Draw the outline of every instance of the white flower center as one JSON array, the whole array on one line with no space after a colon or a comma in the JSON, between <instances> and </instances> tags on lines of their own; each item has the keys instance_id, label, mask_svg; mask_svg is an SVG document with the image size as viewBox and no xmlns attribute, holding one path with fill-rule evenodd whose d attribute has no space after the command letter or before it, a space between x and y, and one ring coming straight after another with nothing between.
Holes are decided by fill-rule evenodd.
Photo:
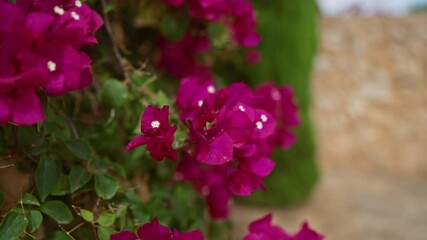
<instances>
[{"instance_id":1,"label":"white flower center","mask_svg":"<svg viewBox=\"0 0 427 240\"><path fill-rule=\"evenodd\" d=\"M256 124L256 128L260 130L263 128L263 123L261 121L257 121Z\"/></svg>"},{"instance_id":2,"label":"white flower center","mask_svg":"<svg viewBox=\"0 0 427 240\"><path fill-rule=\"evenodd\" d=\"M81 6L82 8L82 2L78 0L75 1L75 6L80 8Z\"/></svg>"},{"instance_id":3,"label":"white flower center","mask_svg":"<svg viewBox=\"0 0 427 240\"><path fill-rule=\"evenodd\" d=\"M203 100L199 100L198 102L198 106L201 107L202 107L203 103L204 103Z\"/></svg>"},{"instance_id":4,"label":"white flower center","mask_svg":"<svg viewBox=\"0 0 427 240\"><path fill-rule=\"evenodd\" d=\"M59 15L63 15L65 13L64 9L58 6L55 6L54 8L54 12Z\"/></svg>"},{"instance_id":5,"label":"white flower center","mask_svg":"<svg viewBox=\"0 0 427 240\"><path fill-rule=\"evenodd\" d=\"M152 128L159 128L160 124L160 122L156 120L154 122L153 120L151 124Z\"/></svg>"},{"instance_id":6,"label":"white flower center","mask_svg":"<svg viewBox=\"0 0 427 240\"><path fill-rule=\"evenodd\" d=\"M80 17L77 13L73 11L72 13L71 11L71 17L76 20L79 20L80 18Z\"/></svg>"},{"instance_id":7,"label":"white flower center","mask_svg":"<svg viewBox=\"0 0 427 240\"><path fill-rule=\"evenodd\" d=\"M271 93L271 95L273 99L273 100L277 101L281 99L281 95L279 91L277 89L273 89Z\"/></svg>"},{"instance_id":8,"label":"white flower center","mask_svg":"<svg viewBox=\"0 0 427 240\"><path fill-rule=\"evenodd\" d=\"M262 122L266 122L268 119L266 115L264 114L263 113L260 117Z\"/></svg>"},{"instance_id":9,"label":"white flower center","mask_svg":"<svg viewBox=\"0 0 427 240\"><path fill-rule=\"evenodd\" d=\"M245 112L245 110L244 106L240 105L238 106L240 107L238 107L240 111Z\"/></svg>"},{"instance_id":10,"label":"white flower center","mask_svg":"<svg viewBox=\"0 0 427 240\"><path fill-rule=\"evenodd\" d=\"M47 63L47 67L50 72L52 72L56 71L56 63L52 61L48 61Z\"/></svg>"},{"instance_id":11,"label":"white flower center","mask_svg":"<svg viewBox=\"0 0 427 240\"><path fill-rule=\"evenodd\" d=\"M207 87L207 88L208 93L212 93L211 94L215 93L215 91L216 91L214 86L211 85Z\"/></svg>"}]
</instances>

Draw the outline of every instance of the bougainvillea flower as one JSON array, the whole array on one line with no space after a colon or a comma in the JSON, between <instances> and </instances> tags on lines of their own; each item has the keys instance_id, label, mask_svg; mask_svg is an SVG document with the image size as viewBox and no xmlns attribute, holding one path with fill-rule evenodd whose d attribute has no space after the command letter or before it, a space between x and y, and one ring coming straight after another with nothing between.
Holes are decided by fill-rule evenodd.
<instances>
[{"instance_id":1,"label":"bougainvillea flower","mask_svg":"<svg viewBox=\"0 0 427 240\"><path fill-rule=\"evenodd\" d=\"M265 157L260 157L257 158L240 159L239 164L239 169L232 173L228 181L229 187L232 193L242 196L250 196L254 190L260 188L265 188L263 184L263 179L271 173L275 166L275 162Z\"/></svg>"},{"instance_id":2,"label":"bougainvillea flower","mask_svg":"<svg viewBox=\"0 0 427 240\"><path fill-rule=\"evenodd\" d=\"M19 125L29 125L34 124L43 120L44 118L44 114L42 106L40 102L36 93L33 90L23 89L22 90L16 91L7 95L0 95L0 124L3 123L12 122Z\"/></svg>"},{"instance_id":3,"label":"bougainvillea flower","mask_svg":"<svg viewBox=\"0 0 427 240\"><path fill-rule=\"evenodd\" d=\"M271 83L268 84L260 85L255 92L255 98L256 106L270 113L272 117L276 119L278 127L269 140L274 146L280 146L286 149L290 148L297 138L291 129L300 126L300 120L298 114L298 109L294 101L294 94L290 86L278 87Z\"/></svg>"},{"instance_id":4,"label":"bougainvillea flower","mask_svg":"<svg viewBox=\"0 0 427 240\"><path fill-rule=\"evenodd\" d=\"M182 78L190 76L196 76L207 77L211 79L210 72L206 67L195 59L198 55L206 51L210 46L210 40L205 36L198 36L188 33L182 39L176 42L171 42L163 38L158 39L158 43L160 51L156 63L159 68L160 69L173 76L178 78Z\"/></svg>"},{"instance_id":5,"label":"bougainvillea flower","mask_svg":"<svg viewBox=\"0 0 427 240\"><path fill-rule=\"evenodd\" d=\"M304 222L299 232L293 236L292 240L323 240L324 238L325 237L319 234L315 231L309 228L309 226L307 222Z\"/></svg>"},{"instance_id":6,"label":"bougainvillea flower","mask_svg":"<svg viewBox=\"0 0 427 240\"><path fill-rule=\"evenodd\" d=\"M233 147L240 147L252 136L253 126L252 122L246 113L237 108L227 110L225 105L226 101L226 91L218 91L209 99L205 99L203 104L196 113L191 120L195 123L190 129L191 140L196 140L195 149L198 160L207 164L218 165L231 161L233 157ZM205 127L210 124L211 126Z\"/></svg>"},{"instance_id":7,"label":"bougainvillea flower","mask_svg":"<svg viewBox=\"0 0 427 240\"><path fill-rule=\"evenodd\" d=\"M245 47L254 47L260 43L261 39L260 35L256 31L256 24L257 24L254 10L252 8L240 15L235 17L234 21L231 26L232 31L235 41Z\"/></svg>"},{"instance_id":8,"label":"bougainvillea flower","mask_svg":"<svg viewBox=\"0 0 427 240\"><path fill-rule=\"evenodd\" d=\"M36 93L39 88L44 89L46 94L52 96L64 95L69 91L79 90L88 86L92 81L92 73L90 67L91 60L85 53L80 50L83 45L96 43L93 33L102 26L102 18L86 4L76 0L55 0L51 1L45 0L17 0L16 4L6 1L0 1L0 52L0 98L4 107L0 115L0 123L11 122L22 125L34 124L43 120L44 116L42 107Z\"/></svg>"},{"instance_id":9,"label":"bougainvillea flower","mask_svg":"<svg viewBox=\"0 0 427 240\"><path fill-rule=\"evenodd\" d=\"M226 1L222 0L189 0L189 6L188 6L190 14L195 17L209 21L214 21L219 19L224 12L225 11Z\"/></svg>"},{"instance_id":10,"label":"bougainvillea flower","mask_svg":"<svg viewBox=\"0 0 427 240\"><path fill-rule=\"evenodd\" d=\"M227 185L227 178L229 166L225 165L207 167L202 165L202 163L198 161L192 156L186 153L178 165L176 174L178 180L183 180L190 181L196 190L204 197L208 207L210 215L213 219L227 219L229 214L229 209L232 195Z\"/></svg>"},{"instance_id":11,"label":"bougainvillea flower","mask_svg":"<svg viewBox=\"0 0 427 240\"><path fill-rule=\"evenodd\" d=\"M302 227L298 233L294 235L289 234L280 227L278 226L272 225L271 220L272 222L272 216L273 215L269 214L264 217L260 219L256 220L249 225L249 234L246 235L243 240L322 240L325 238L316 232L309 228L308 223L304 222Z\"/></svg>"},{"instance_id":12,"label":"bougainvillea flower","mask_svg":"<svg viewBox=\"0 0 427 240\"><path fill-rule=\"evenodd\" d=\"M137 234L139 237L139 239L148 239L146 240L152 239L167 240L171 239L171 233L169 228L160 224L157 218L155 218L149 223L145 224L137 230Z\"/></svg>"},{"instance_id":13,"label":"bougainvillea flower","mask_svg":"<svg viewBox=\"0 0 427 240\"><path fill-rule=\"evenodd\" d=\"M57 18L57 24L53 28L54 31L60 28L68 28L81 33L76 36L82 36L82 40L81 44L93 44L98 42L93 35L103 24L103 21L100 15L90 8L85 2L78 0L17 0L17 5L27 12L41 12L58 17Z\"/></svg>"},{"instance_id":14,"label":"bougainvillea flower","mask_svg":"<svg viewBox=\"0 0 427 240\"><path fill-rule=\"evenodd\" d=\"M206 197L206 203L208 204L210 216L214 219L227 219L229 214L229 210L231 199L231 193L227 188L226 186L217 185L209 188L209 191Z\"/></svg>"},{"instance_id":15,"label":"bougainvillea flower","mask_svg":"<svg viewBox=\"0 0 427 240\"><path fill-rule=\"evenodd\" d=\"M127 145L126 150L127 151L142 145L147 145L147 148L151 155L155 160L161 161L166 157L170 159L175 161L177 156L176 154L176 150L171 147L174 140L174 134L177 128L176 125L171 126L169 122L169 106L165 106L161 109L150 106L148 106L142 115L141 124L141 129L142 135L135 138Z\"/></svg>"},{"instance_id":16,"label":"bougainvillea flower","mask_svg":"<svg viewBox=\"0 0 427 240\"><path fill-rule=\"evenodd\" d=\"M181 233L176 230L172 234L169 228L160 224L157 218L154 218L151 222L147 223L142 226L137 230L137 235L129 231L125 231L114 234L110 236L110 240L202 240L204 239L203 235L200 230L196 230L189 232L185 232Z\"/></svg>"}]
</instances>

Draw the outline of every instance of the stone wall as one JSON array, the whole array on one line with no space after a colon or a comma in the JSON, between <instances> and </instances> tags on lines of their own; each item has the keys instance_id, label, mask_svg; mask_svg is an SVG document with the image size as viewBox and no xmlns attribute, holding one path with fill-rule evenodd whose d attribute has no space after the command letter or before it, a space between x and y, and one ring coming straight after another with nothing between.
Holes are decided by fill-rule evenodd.
<instances>
[{"instance_id":1,"label":"stone wall","mask_svg":"<svg viewBox=\"0 0 427 240\"><path fill-rule=\"evenodd\" d=\"M316 60L314 78L312 86L313 98L313 113L317 127L318 157L323 169L347 170L351 169L370 172L387 173L409 176L427 178L427 13L402 17L388 17L384 16L368 17L340 17L323 19L319 54Z\"/></svg>"}]
</instances>

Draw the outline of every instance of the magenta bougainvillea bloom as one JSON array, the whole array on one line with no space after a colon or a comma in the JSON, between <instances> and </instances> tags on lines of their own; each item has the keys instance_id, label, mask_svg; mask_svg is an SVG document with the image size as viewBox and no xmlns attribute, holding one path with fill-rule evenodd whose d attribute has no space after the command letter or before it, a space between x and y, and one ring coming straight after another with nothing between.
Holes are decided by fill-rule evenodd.
<instances>
[{"instance_id":1,"label":"magenta bougainvillea bloom","mask_svg":"<svg viewBox=\"0 0 427 240\"><path fill-rule=\"evenodd\" d=\"M176 99L177 106L181 111L180 119L189 128L189 145L184 149L185 153L177 168L177 175L178 179L192 182L194 188L203 195L208 206L211 217L215 219L227 219L232 195L249 196L256 190L260 188L266 190L262 180L273 172L275 162L270 159L274 147L289 147L293 141L291 129L299 124L296 106L293 101L293 94L289 87L279 88L272 84L267 84L254 91L244 83L236 83L221 89L217 89L212 81L203 81L196 77L183 78ZM285 145L283 139L288 139Z\"/></svg>"},{"instance_id":2,"label":"magenta bougainvillea bloom","mask_svg":"<svg viewBox=\"0 0 427 240\"><path fill-rule=\"evenodd\" d=\"M256 220L249 225L249 233L242 240L322 240L325 238L311 229L305 221L302 226L299 232L294 235L289 234L280 227L278 226L272 225L271 220L272 222L272 216L273 215L269 214L264 217L260 219Z\"/></svg>"},{"instance_id":3,"label":"magenta bougainvillea bloom","mask_svg":"<svg viewBox=\"0 0 427 240\"><path fill-rule=\"evenodd\" d=\"M213 219L227 219L229 214L229 209L232 194L227 185L227 174L228 166L223 165L207 168L187 153L186 153L178 165L176 173L176 178L179 180L185 180L191 182L196 190L200 192L203 197L204 197L208 207L210 215Z\"/></svg>"},{"instance_id":4,"label":"magenta bougainvillea bloom","mask_svg":"<svg viewBox=\"0 0 427 240\"><path fill-rule=\"evenodd\" d=\"M200 230L196 230L189 232L184 232L180 233L175 229L172 234L169 228L160 224L157 218L154 218L151 222L147 223L142 226L137 230L137 235L129 231L125 231L121 232L111 235L110 240L202 240L204 239L203 235Z\"/></svg>"},{"instance_id":5,"label":"magenta bougainvillea bloom","mask_svg":"<svg viewBox=\"0 0 427 240\"><path fill-rule=\"evenodd\" d=\"M208 50L210 46L209 39L205 36L199 36L191 34L187 34L180 40L176 42L170 42L163 38L160 38L158 42L160 51L157 61L157 65L160 69L177 78L182 78L192 76L202 79L212 79L210 71L206 66L196 61L195 58L200 54Z\"/></svg>"},{"instance_id":6,"label":"magenta bougainvillea bloom","mask_svg":"<svg viewBox=\"0 0 427 240\"><path fill-rule=\"evenodd\" d=\"M213 22L222 21L231 29L234 41L245 47L253 47L259 44L260 40L260 36L256 31L257 22L256 21L254 8L248 0L187 0L189 13L195 18ZM162 0L167 4L176 7L184 5L185 0Z\"/></svg>"},{"instance_id":7,"label":"magenta bougainvillea bloom","mask_svg":"<svg viewBox=\"0 0 427 240\"><path fill-rule=\"evenodd\" d=\"M0 103L2 107L0 111L0 123L12 122L21 125L28 125L37 123L44 119L44 113L36 93L39 88L43 89L48 96L60 96L70 91L83 89L92 82L92 73L90 67L91 60L80 48L85 45L97 43L93 35L102 25L102 18L86 4L79 1L61 0L50 1L44 0L17 0L16 4L6 1L0 1L0 19L2 23L0 27Z\"/></svg>"},{"instance_id":8,"label":"magenta bougainvillea bloom","mask_svg":"<svg viewBox=\"0 0 427 240\"><path fill-rule=\"evenodd\" d=\"M135 138L127 145L126 150L127 151L142 145L147 145L147 148L151 155L155 160L161 161L166 157L174 161L176 160L177 155L176 150L171 147L174 140L174 134L177 128L176 125L171 126L169 122L169 106L165 106L161 109L150 106L148 106L145 110L142 115L141 124L141 129L142 135Z\"/></svg>"},{"instance_id":9,"label":"magenta bougainvillea bloom","mask_svg":"<svg viewBox=\"0 0 427 240\"><path fill-rule=\"evenodd\" d=\"M277 130L269 140L273 145L282 147L288 150L296 140L296 136L290 129L300 126L300 120L298 114L298 109L294 101L294 94L292 89L290 86L278 87L271 83L258 86L258 87L255 93L256 100L256 105L268 112L277 120L278 124Z\"/></svg>"},{"instance_id":10,"label":"magenta bougainvillea bloom","mask_svg":"<svg viewBox=\"0 0 427 240\"><path fill-rule=\"evenodd\" d=\"M220 22L229 28L232 40L239 45L248 48L252 48L260 44L261 38L256 29L257 24L255 11L253 5L247 0L163 0L164 3L173 7L187 6L189 14L196 19L189 28L187 33L182 39L177 42L172 42L165 39L161 38L159 42L159 55L157 63L159 69L177 78L182 78L191 76L195 76L201 79L208 79L212 80L212 75L210 72L210 67L195 60L198 55L206 51L210 48L210 39L205 35L206 27L202 22ZM259 52L254 52L248 56L249 63L254 63L258 61L260 56ZM199 35L193 33L198 31Z\"/></svg>"}]
</instances>

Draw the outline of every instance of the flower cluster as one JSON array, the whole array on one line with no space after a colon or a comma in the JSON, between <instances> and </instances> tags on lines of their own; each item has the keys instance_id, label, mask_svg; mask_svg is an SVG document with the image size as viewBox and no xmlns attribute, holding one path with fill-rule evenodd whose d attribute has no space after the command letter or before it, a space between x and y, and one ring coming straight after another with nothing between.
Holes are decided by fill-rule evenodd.
<instances>
[{"instance_id":1,"label":"flower cluster","mask_svg":"<svg viewBox=\"0 0 427 240\"><path fill-rule=\"evenodd\" d=\"M144 240L202 240L204 239L203 235L200 230L196 230L189 232L184 232L180 233L175 228L172 234L168 227L159 224L158 218L154 218L151 222L145 224L138 229L136 235L129 231L125 231L121 232L111 235L110 240L139 240L137 239Z\"/></svg>"},{"instance_id":2,"label":"flower cluster","mask_svg":"<svg viewBox=\"0 0 427 240\"><path fill-rule=\"evenodd\" d=\"M292 90L287 86L279 88L270 83L260 86L254 91L243 83L236 83L224 88L217 90L212 81L201 81L197 78L189 77L182 80L175 103L181 112L180 118L183 124L188 128L189 134L188 145L183 150L183 157L178 166L176 175L178 179L191 181L196 189L204 196L209 206L210 213L213 218L219 219L228 217L228 207L232 194L243 196L250 196L255 189L264 188L263 179L271 173L276 163L269 158L275 147L289 148L296 138L290 129L297 126L299 122L296 105L294 104ZM143 135L137 137L128 144L126 151L145 144L155 160L162 160L165 156L174 161L177 155L176 150L172 148L176 126L171 127L168 117L169 106L165 106L160 110L149 105L143 114L141 124L141 131Z\"/></svg>"},{"instance_id":3,"label":"flower cluster","mask_svg":"<svg viewBox=\"0 0 427 240\"><path fill-rule=\"evenodd\" d=\"M297 126L299 122L296 106L293 101L293 95L290 87L283 87L279 88L272 84L261 85L254 91L243 83L236 83L224 88L217 90L211 81L201 82L195 78L187 78L182 80L176 102L178 107L182 112L180 119L189 129L189 142L194 144L187 147L177 170L177 178L193 182L195 188L201 192L205 198L213 218L228 218L228 207L232 194L243 196L250 196L255 189L264 188L263 179L271 173L276 163L270 159L274 147L281 147L288 148L296 139L289 129Z\"/></svg>"},{"instance_id":4,"label":"flower cluster","mask_svg":"<svg viewBox=\"0 0 427 240\"><path fill-rule=\"evenodd\" d=\"M60 96L70 91L83 89L92 82L92 72L90 66L91 60L87 54L81 50L81 46L98 43L93 34L102 26L102 18L86 4L78 0L17 0L15 4L2 0L0 4L0 55L0 123L11 122L22 125L36 124L44 119L43 109L36 93L37 89L41 88L50 96Z\"/></svg>"},{"instance_id":5,"label":"flower cluster","mask_svg":"<svg viewBox=\"0 0 427 240\"><path fill-rule=\"evenodd\" d=\"M242 240L322 240L325 238L316 232L309 228L308 223L304 222L299 232L293 235L285 232L282 228L278 226L272 225L271 220L272 222L272 215L270 214L262 218L252 222L249 226L249 233Z\"/></svg>"},{"instance_id":6,"label":"flower cluster","mask_svg":"<svg viewBox=\"0 0 427 240\"><path fill-rule=\"evenodd\" d=\"M189 14L195 19L190 26L185 36L180 40L176 42L171 42L161 36L158 42L159 50L159 55L156 62L159 69L179 79L189 76L213 80L209 66L203 63L196 61L198 55L205 52L210 49L211 45L210 39L206 35L207 25L213 22L219 22L225 25L229 30L232 40L241 46L248 48L252 48L258 45L261 39L259 34L256 31L256 24L255 11L251 3L247 0L168 0L162 0L167 4L173 7L180 7L187 3ZM254 64L258 62L260 58L260 53L255 50L250 50L247 54L247 60L250 64Z\"/></svg>"},{"instance_id":7,"label":"flower cluster","mask_svg":"<svg viewBox=\"0 0 427 240\"><path fill-rule=\"evenodd\" d=\"M176 104L181 113L180 118L182 122L188 129L189 137L186 145L182 150L182 158L178 165L176 175L178 179L191 181L196 189L206 198L212 218L228 218L228 206L232 195L249 196L257 189L264 188L262 180L271 173L275 165L270 156L275 147L288 148L296 140L290 128L298 126L299 122L296 106L293 101L293 94L289 87L278 87L270 83L260 86L254 91L244 83L236 83L224 88L217 90L212 81L201 81L197 78L189 77L182 80L176 99ZM172 148L176 126L171 126L168 117L169 106L165 106L161 109L148 106L143 114L141 124L141 131L143 135L137 137L128 144L126 151L144 144L155 160L161 160L165 157L175 161L177 155L176 150Z\"/></svg>"},{"instance_id":8,"label":"flower cluster","mask_svg":"<svg viewBox=\"0 0 427 240\"><path fill-rule=\"evenodd\" d=\"M251 3L247 0L187 0L189 1L181 0L162 0L166 3L174 7L182 7L186 1L187 2L189 14L196 18L212 22L222 21L230 28L234 40L241 45L245 47L253 47L259 44L260 40L260 35L255 31L256 23L255 12Z\"/></svg>"},{"instance_id":9,"label":"flower cluster","mask_svg":"<svg viewBox=\"0 0 427 240\"><path fill-rule=\"evenodd\" d=\"M196 57L210 48L210 42L207 37L195 35L189 33L180 40L176 42L170 42L162 37L158 42L160 50L160 54L158 58L157 64L160 69L175 77L180 79L189 76L212 80L211 72L208 67L201 63L196 61Z\"/></svg>"}]
</instances>

